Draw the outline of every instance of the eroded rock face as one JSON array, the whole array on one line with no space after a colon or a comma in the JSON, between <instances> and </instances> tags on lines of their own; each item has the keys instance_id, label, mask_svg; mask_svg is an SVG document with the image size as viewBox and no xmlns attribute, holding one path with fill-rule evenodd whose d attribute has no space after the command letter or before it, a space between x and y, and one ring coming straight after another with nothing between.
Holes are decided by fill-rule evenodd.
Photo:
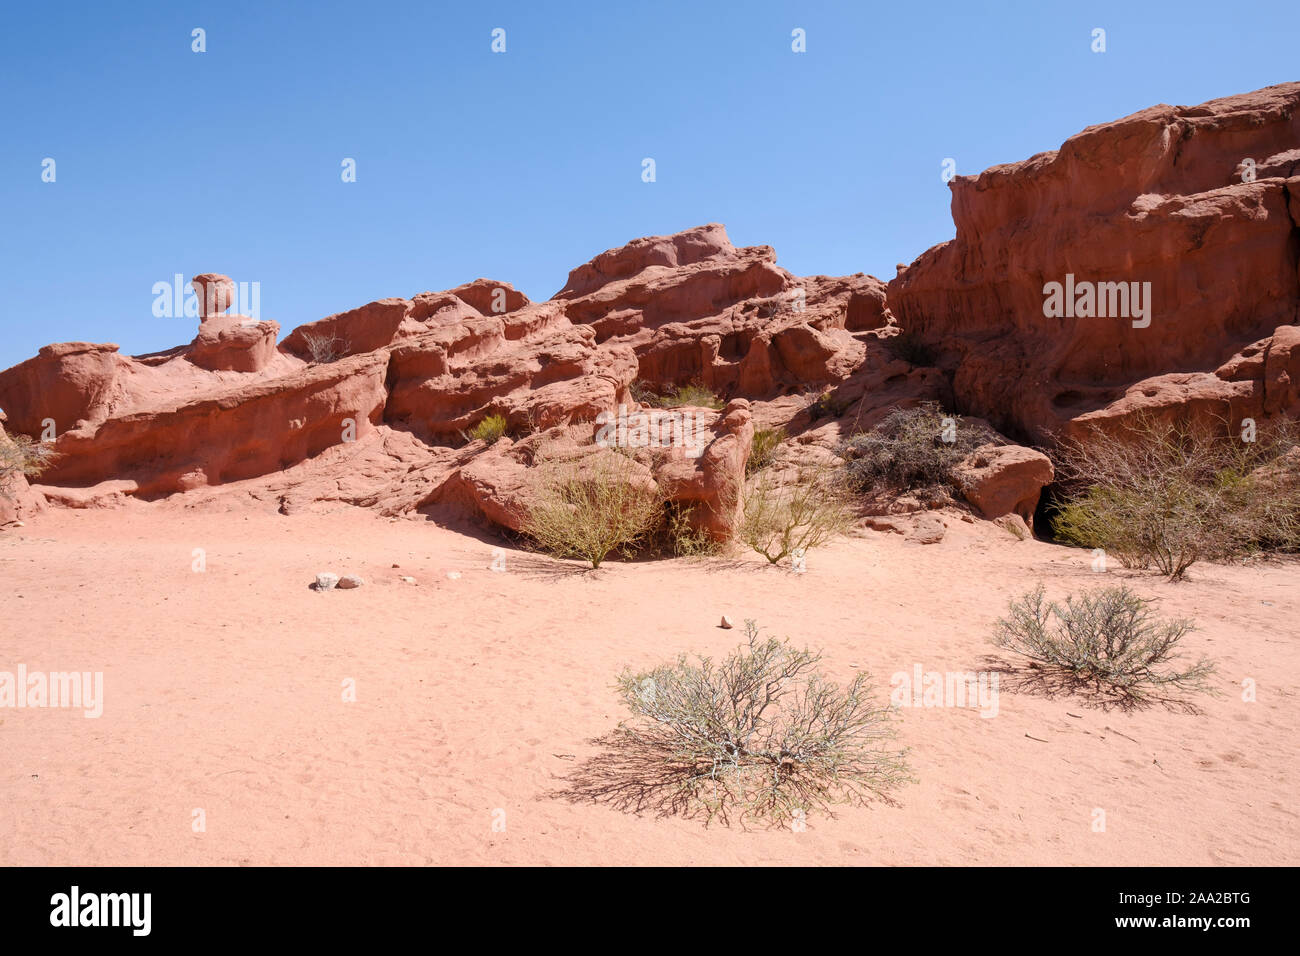
<instances>
[{"instance_id":1,"label":"eroded rock face","mask_svg":"<svg viewBox=\"0 0 1300 956\"><path fill-rule=\"evenodd\" d=\"M41 438L49 420L53 422L56 433L76 426L79 422L101 420L107 416L117 391L118 377L125 360L119 356L117 345L76 342L51 345L42 348L37 356L0 373L0 407L7 413L9 430Z\"/></svg>"},{"instance_id":2,"label":"eroded rock face","mask_svg":"<svg viewBox=\"0 0 1300 956\"><path fill-rule=\"evenodd\" d=\"M192 342L188 354L189 361L201 368L214 371L222 370L248 372L259 371L271 363L276 354L276 340L279 330L278 324L271 321L260 321L242 316L228 316L210 317L202 323L198 334Z\"/></svg>"},{"instance_id":3,"label":"eroded rock face","mask_svg":"<svg viewBox=\"0 0 1300 956\"><path fill-rule=\"evenodd\" d=\"M1069 138L1059 150L952 181L955 239L927 251L888 285L888 305L901 326L937 348L960 411L981 415L1012 435L1045 442L1080 416L1105 417L1143 406L1172 406L1194 401L1234 417L1298 412L1289 385L1266 379L1267 340L1300 321L1300 166L1300 84L1291 83L1191 107L1157 106ZM1125 283L1104 289L1109 315L1044 315L1045 285L1052 283ZM1122 304L1123 292L1140 294L1146 315ZM1229 358L1253 342L1254 354L1234 363ZM1227 360L1233 371L1215 373Z\"/></svg>"},{"instance_id":4,"label":"eroded rock face","mask_svg":"<svg viewBox=\"0 0 1300 956\"><path fill-rule=\"evenodd\" d=\"M784 428L786 462L833 462L837 443L901 408L926 402L985 419L1015 440L1041 442L1143 411L1239 418L1300 414L1300 86L1288 84L1191 108L1161 106L1084 131L1053 152L953 181L956 239L929 250L887 284L868 275L797 277L780 266L770 246L735 247L719 223L631 242L577 267L553 299L535 303L506 283L481 278L449 290L379 300L300 326L277 345L278 325L225 314L236 286L226 275L195 276L203 318L192 343L152 355L123 357L114 345L56 344L0 375L0 400L11 429L39 439L52 421L58 460L39 480L52 501L73 508L184 494L187 506L238 494L284 512L349 504L391 515L452 504L507 528L519 528L540 448L575 456L623 454L715 538L729 533L755 428ZM640 410L638 380L654 392L697 383L727 402L723 410L684 409L704 422L701 448L607 448L595 442L600 415ZM1038 493L1051 478L1050 461L1028 448L996 445L967 463L968 497L982 515L1031 520ZM1099 316L1045 309L1045 288L1123 282L1130 314ZM488 416L504 417L508 435L490 447L467 434ZM1123 305L1116 285L1105 289L1107 305Z\"/></svg>"}]
</instances>

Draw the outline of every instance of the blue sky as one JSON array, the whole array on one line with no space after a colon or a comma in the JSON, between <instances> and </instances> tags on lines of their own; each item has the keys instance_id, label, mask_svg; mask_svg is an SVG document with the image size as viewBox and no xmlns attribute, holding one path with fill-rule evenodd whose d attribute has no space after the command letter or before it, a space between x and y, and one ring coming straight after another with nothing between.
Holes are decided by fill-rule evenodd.
<instances>
[{"instance_id":1,"label":"blue sky","mask_svg":"<svg viewBox=\"0 0 1300 956\"><path fill-rule=\"evenodd\" d=\"M629 239L721 220L737 245L775 245L782 265L798 274L870 272L883 278L953 232L941 162L951 156L964 174L1054 148L1079 129L1161 102L1188 104L1299 78L1300 20L1222 3L985 3L748 2L557 3L102 3L9 4L0 48L0 369L55 341L112 341L131 354L166 348L193 338L194 319L153 317L153 283L212 270L261 284L261 315L291 327L378 298L446 288L482 276L509 281L535 299L560 290L570 268ZM507 53L491 53L491 30L505 28ZM357 182L340 181L344 157L357 160ZM791 52L792 29L806 30L807 53ZM1089 49L1095 27L1107 30L1105 54ZM207 52L191 52L192 29L206 30ZM657 182L641 182L644 157L656 159ZM40 179L46 157L56 160L56 182Z\"/></svg>"}]
</instances>

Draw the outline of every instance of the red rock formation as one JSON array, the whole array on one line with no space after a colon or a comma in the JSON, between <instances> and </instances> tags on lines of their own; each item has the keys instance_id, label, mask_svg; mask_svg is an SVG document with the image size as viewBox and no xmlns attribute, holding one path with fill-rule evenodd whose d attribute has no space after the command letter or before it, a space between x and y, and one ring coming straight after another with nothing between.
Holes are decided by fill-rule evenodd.
<instances>
[{"instance_id":1,"label":"red rock formation","mask_svg":"<svg viewBox=\"0 0 1300 956\"><path fill-rule=\"evenodd\" d=\"M986 444L981 446L953 470L961 486L964 497L987 519L995 519L1010 515L1018 515L1030 529L1033 525L1033 517L1042 489L1053 481L1054 471L1050 458L1040 452L1019 446Z\"/></svg>"},{"instance_id":2,"label":"red rock formation","mask_svg":"<svg viewBox=\"0 0 1300 956\"><path fill-rule=\"evenodd\" d=\"M959 411L984 416L1005 431L1044 442L1082 415L1096 421L1141 407L1177 408L1192 405L1232 418L1297 412L1290 344L1300 309L1300 84L1292 83L1191 107L1157 106L1111 123L1088 128L1054 151L951 182L956 239L932 248L888 284L888 305L901 326L937 348L940 366L949 374ZM1150 283L1150 317L1048 317L1044 315L1045 284L1066 283L1068 274L1078 283ZM1268 364L1275 341L1280 354Z\"/></svg>"}]
</instances>

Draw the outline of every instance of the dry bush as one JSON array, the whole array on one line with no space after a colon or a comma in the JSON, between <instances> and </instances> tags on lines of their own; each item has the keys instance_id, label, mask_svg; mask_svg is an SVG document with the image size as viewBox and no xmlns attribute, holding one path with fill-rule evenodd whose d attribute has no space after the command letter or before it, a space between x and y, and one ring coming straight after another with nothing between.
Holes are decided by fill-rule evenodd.
<instances>
[{"instance_id":1,"label":"dry bush","mask_svg":"<svg viewBox=\"0 0 1300 956\"><path fill-rule=\"evenodd\" d=\"M620 455L595 455L576 462L541 464L535 498L525 516L522 530L542 549L558 557L585 560L595 569L611 554L631 555L659 526L663 519L665 497L655 484L647 482L632 460Z\"/></svg>"},{"instance_id":2,"label":"dry bush","mask_svg":"<svg viewBox=\"0 0 1300 956\"><path fill-rule=\"evenodd\" d=\"M896 357L918 367L930 367L935 364L936 356L932 347L922 341L913 333L904 331L884 340L887 348Z\"/></svg>"},{"instance_id":3,"label":"dry bush","mask_svg":"<svg viewBox=\"0 0 1300 956\"><path fill-rule=\"evenodd\" d=\"M838 452L847 462L846 469L852 484L860 490L888 490L892 491L940 487L961 491L954 474L955 466L981 445L998 441L998 437L988 426L963 422L956 416L947 415L936 403L926 402L912 408L894 410L869 431L854 436L840 446ZM945 429L945 419L951 419L951 427Z\"/></svg>"},{"instance_id":4,"label":"dry bush","mask_svg":"<svg viewBox=\"0 0 1300 956\"><path fill-rule=\"evenodd\" d=\"M868 674L860 673L843 689L817 670L822 655L761 634L754 621L746 621L746 643L719 661L704 656L691 663L684 654L674 663L639 673L626 670L618 679L618 690L635 720L603 740L609 750L579 770L569 797L609 802L621 808L696 815L725 824L791 825L804 813L841 804L862 805L909 780L904 751L890 748L896 733L893 708L871 699Z\"/></svg>"},{"instance_id":5,"label":"dry bush","mask_svg":"<svg viewBox=\"0 0 1300 956\"><path fill-rule=\"evenodd\" d=\"M7 435L0 430L0 496L10 498L11 484L16 476L36 477L50 465L57 457L51 445L33 439L23 434Z\"/></svg>"},{"instance_id":6,"label":"dry bush","mask_svg":"<svg viewBox=\"0 0 1300 956\"><path fill-rule=\"evenodd\" d=\"M809 406L810 419L814 421L824 417L839 418L845 413L852 402L839 398L832 389L821 393Z\"/></svg>"},{"instance_id":7,"label":"dry bush","mask_svg":"<svg viewBox=\"0 0 1300 956\"><path fill-rule=\"evenodd\" d=\"M695 519L697 510L707 505L699 503L687 503L676 501L668 501L665 506L662 534L661 551L677 557L702 557L718 555L725 550L725 546L699 527Z\"/></svg>"},{"instance_id":8,"label":"dry bush","mask_svg":"<svg viewBox=\"0 0 1300 956\"><path fill-rule=\"evenodd\" d=\"M664 395L651 400L651 404L664 408L674 408L687 406L694 407L704 407L719 411L725 403L710 390L698 384L689 384L682 386L676 386Z\"/></svg>"},{"instance_id":9,"label":"dry bush","mask_svg":"<svg viewBox=\"0 0 1300 956\"><path fill-rule=\"evenodd\" d=\"M759 298L755 302L758 316L762 318L772 318L784 312L789 306L783 293Z\"/></svg>"},{"instance_id":10,"label":"dry bush","mask_svg":"<svg viewBox=\"0 0 1300 956\"><path fill-rule=\"evenodd\" d=\"M774 564L797 551L806 552L848 532L854 521L853 499L839 470L823 467L800 468L796 480L783 484L767 473L749 483L743 494L743 515L737 530L737 538Z\"/></svg>"},{"instance_id":11,"label":"dry bush","mask_svg":"<svg viewBox=\"0 0 1300 956\"><path fill-rule=\"evenodd\" d=\"M787 434L784 428L764 428L755 430L751 445L751 450L746 465L746 474L751 475L761 470L771 463L778 448L787 438Z\"/></svg>"},{"instance_id":12,"label":"dry bush","mask_svg":"<svg viewBox=\"0 0 1300 956\"><path fill-rule=\"evenodd\" d=\"M1010 604L1008 617L997 621L994 642L1029 659L1040 669L1053 672L1072 683L1140 702L1172 690L1207 692L1214 665L1204 658L1187 666L1178 663L1177 643L1195 627L1190 620L1165 621L1153 618L1145 601L1125 587L1106 587L1077 598L1068 595L1064 605L1045 601L1043 584Z\"/></svg>"},{"instance_id":13,"label":"dry bush","mask_svg":"<svg viewBox=\"0 0 1300 956\"><path fill-rule=\"evenodd\" d=\"M499 414L492 414L481 419L469 432L467 436L470 440L481 440L491 445L504 436L507 430L507 421L505 417Z\"/></svg>"},{"instance_id":14,"label":"dry bush","mask_svg":"<svg viewBox=\"0 0 1300 956\"><path fill-rule=\"evenodd\" d=\"M316 332L306 331L303 335L303 340L312 361L318 364L325 364L334 362L341 358L348 345L335 336L331 336Z\"/></svg>"},{"instance_id":15,"label":"dry bush","mask_svg":"<svg viewBox=\"0 0 1300 956\"><path fill-rule=\"evenodd\" d=\"M1126 568L1156 567L1172 580L1179 580L1197 560L1225 560L1262 550L1294 550L1300 546L1300 455L1290 422L1261 427L1251 443L1222 423L1174 421L1141 414L1113 425L1113 432L1095 428L1083 439L1063 442L1058 450L1058 477L1062 478L1067 497L1054 516L1055 535L1066 541L1113 554Z\"/></svg>"}]
</instances>

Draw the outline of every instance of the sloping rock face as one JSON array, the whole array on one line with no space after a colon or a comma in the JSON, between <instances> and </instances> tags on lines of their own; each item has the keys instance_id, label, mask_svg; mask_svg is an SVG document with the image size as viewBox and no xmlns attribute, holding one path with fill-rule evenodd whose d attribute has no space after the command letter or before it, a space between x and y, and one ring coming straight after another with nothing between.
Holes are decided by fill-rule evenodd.
<instances>
[{"instance_id":1,"label":"sloping rock face","mask_svg":"<svg viewBox=\"0 0 1300 956\"><path fill-rule=\"evenodd\" d=\"M736 248L720 224L708 224L673 236L643 239L604 253L572 272L567 283L553 298L572 322L592 326L598 343L614 339L632 348L637 357L639 378L663 385L698 383L714 391L753 399L843 381L862 363L866 346L852 333L884 328L889 324L881 281L867 275L799 278L776 265L776 252L769 246Z\"/></svg>"},{"instance_id":2,"label":"sloping rock face","mask_svg":"<svg viewBox=\"0 0 1300 956\"><path fill-rule=\"evenodd\" d=\"M771 247L736 248L718 223L667 236L639 239L577 268L553 300L534 302L504 282L482 279L442 292L383 299L300 326L277 345L278 323L225 314L236 288L232 278L211 272L192 280L202 302L199 332L190 344L148 356L124 357L113 344L73 343L46 347L38 356L0 374L0 402L18 432L54 439L57 458L37 486L59 507L114 507L125 501L184 495L188 506L234 495L274 505L283 513L344 502L395 515L438 504L456 504L507 528L519 529L538 457L624 454L707 534L720 539L732 532L757 419L809 429L812 399L839 388L835 412L818 412L819 443L830 448L850 408L856 427L898 405L940 397L944 376L895 359L882 340L895 333L881 281L866 275L800 278L779 267ZM659 394L676 385L699 384L730 400L722 409L648 410L632 396L638 379ZM604 439L600 422L647 414L685 426L689 441L648 442ZM509 436L491 447L466 435L488 415L505 418Z\"/></svg>"},{"instance_id":3,"label":"sloping rock face","mask_svg":"<svg viewBox=\"0 0 1300 956\"><path fill-rule=\"evenodd\" d=\"M930 249L888 284L887 305L901 327L935 348L960 412L983 416L1008 434L1040 442L1077 430L1079 419L1098 425L1138 410L1165 411L1188 408L1230 420L1298 414L1294 344L1300 304L1300 82L1188 107L1156 106L1114 122L1088 128L1054 151L951 182L957 238ZM1061 284L1055 303L1050 283Z\"/></svg>"}]
</instances>

